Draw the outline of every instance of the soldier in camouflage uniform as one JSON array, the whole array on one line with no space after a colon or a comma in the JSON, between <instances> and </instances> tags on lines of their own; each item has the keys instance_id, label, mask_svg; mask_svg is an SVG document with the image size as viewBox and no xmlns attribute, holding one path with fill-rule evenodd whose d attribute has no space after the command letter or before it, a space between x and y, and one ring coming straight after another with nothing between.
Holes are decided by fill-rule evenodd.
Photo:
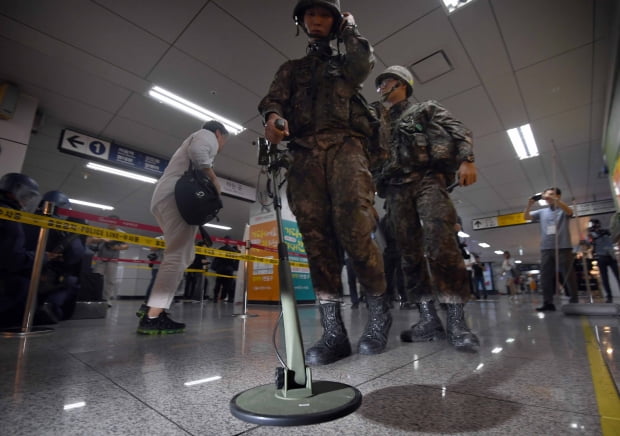
<instances>
[{"instance_id":1,"label":"soldier in camouflage uniform","mask_svg":"<svg viewBox=\"0 0 620 436\"><path fill-rule=\"evenodd\" d=\"M278 70L267 94L260 103L258 108L265 121L265 136L271 143L278 143L288 136L291 161L288 171L287 197L292 211L296 216L308 257L311 277L318 298L323 337L306 352L306 361L313 366L327 364L351 355L351 346L340 313L340 303L343 293L341 279L344 249L352 259L355 271L367 297L369 319L357 347L360 354L377 354L384 351L392 320L386 300L386 288L381 251L371 236L379 219L373 206L374 190L365 144L371 131L367 106L361 102L360 88L374 65L373 51L368 41L361 37L352 15L346 12L341 14L339 0L299 0L294 10L295 21L308 34L309 42L306 57L285 62ZM337 37L344 43L345 53L336 52L330 42ZM285 127L282 131L276 127L276 120L283 120Z\"/></svg>"},{"instance_id":2,"label":"soldier in camouflage uniform","mask_svg":"<svg viewBox=\"0 0 620 436\"><path fill-rule=\"evenodd\" d=\"M459 185L466 186L476 182L476 175L471 132L434 100L415 104L409 100L413 90L413 76L404 66L391 66L375 79L382 102L373 104L380 114L381 122L378 155L382 155L373 169L380 195L385 197L387 218L398 243L409 301L417 303L420 311L420 321L401 334L401 340L407 342L427 341L446 338L446 333L434 306L435 299L447 305L447 339L457 350L476 351L479 341L465 323L463 308L469 297L468 276L461 253L454 237L454 231L457 215L446 188L457 178Z\"/></svg>"}]
</instances>

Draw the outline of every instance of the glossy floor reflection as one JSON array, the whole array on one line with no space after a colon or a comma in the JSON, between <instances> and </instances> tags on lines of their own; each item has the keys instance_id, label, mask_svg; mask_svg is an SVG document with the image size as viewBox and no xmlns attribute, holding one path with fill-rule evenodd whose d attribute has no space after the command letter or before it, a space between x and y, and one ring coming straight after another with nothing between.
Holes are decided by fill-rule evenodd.
<instances>
[{"instance_id":1,"label":"glossy floor reflection","mask_svg":"<svg viewBox=\"0 0 620 436\"><path fill-rule=\"evenodd\" d=\"M394 321L388 351L378 356L354 355L339 362L312 370L313 379L336 381L357 387L364 394L362 405L355 413L338 420L310 426L288 427L259 426L235 419L229 411L229 401L238 393L273 381L275 368L279 365L273 350L273 330L279 314L277 307L248 306L248 312L259 316L245 319L231 316L241 305L176 303L171 310L174 319L188 323L186 334L161 336L137 336L136 301L117 301L104 319L64 321L51 335L21 339L0 338L0 434L15 435L333 435L469 434L482 435L532 435L603 434L585 343L581 317L568 317L559 312L540 314L533 309L540 304L540 297L524 295L518 303L510 303L505 295L468 303L466 310L468 321L482 342L479 354L458 353L444 341L405 345L398 340L399 332L417 321L417 311L393 310ZM609 369L618 381L619 318L592 317L588 320L603 345ZM306 348L320 336L317 307L298 308ZM366 308L355 310L346 305L343 316L352 340L355 344L366 322ZM278 339L280 350L284 353L283 341Z\"/></svg>"}]
</instances>

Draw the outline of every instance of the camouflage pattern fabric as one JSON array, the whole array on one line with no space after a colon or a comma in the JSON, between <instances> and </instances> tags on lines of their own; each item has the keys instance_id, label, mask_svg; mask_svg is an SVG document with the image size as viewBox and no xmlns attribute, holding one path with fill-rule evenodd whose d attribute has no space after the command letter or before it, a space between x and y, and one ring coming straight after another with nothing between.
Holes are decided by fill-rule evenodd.
<instances>
[{"instance_id":1,"label":"camouflage pattern fabric","mask_svg":"<svg viewBox=\"0 0 620 436\"><path fill-rule=\"evenodd\" d=\"M444 108L435 101L428 101L416 104L407 105L405 100L397 105L389 116L391 131L389 149L391 155L381 170L383 178L396 177L401 177L413 171L418 171L430 168L444 172L455 172L460 164L469 156L473 156L472 133L463 123L457 120ZM392 120L400 111L400 115L395 124Z\"/></svg>"},{"instance_id":2,"label":"camouflage pattern fabric","mask_svg":"<svg viewBox=\"0 0 620 436\"><path fill-rule=\"evenodd\" d=\"M308 257L313 286L319 299L336 299L342 296L341 276L343 265L343 249L353 261L354 269L361 286L366 295L382 295L386 288L382 254L372 235L376 228L378 220L377 213L373 206L374 188L368 166L367 154L359 138L325 134L317 138L317 146L311 149L294 145L291 150L292 160L288 173L287 197L292 211L296 216Z\"/></svg>"},{"instance_id":3,"label":"camouflage pattern fabric","mask_svg":"<svg viewBox=\"0 0 620 436\"><path fill-rule=\"evenodd\" d=\"M285 62L278 70L267 94L259 104L258 109L265 119L273 112L288 120L291 138L303 143L303 138L310 137L317 133L326 133L332 131L340 131L344 132L354 130L366 136L365 114L355 96L374 65L374 57L372 48L366 39L362 38L355 28L346 28L342 35L347 54L337 54L327 41L318 41L309 45L307 55L303 58Z\"/></svg>"},{"instance_id":4,"label":"camouflage pattern fabric","mask_svg":"<svg viewBox=\"0 0 620 436\"><path fill-rule=\"evenodd\" d=\"M405 282L405 288L410 302L430 301L436 299L443 303L465 303L469 297L468 276L463 259L454 235L457 215L446 188L446 181L444 175L429 170L410 174L411 182L399 185L391 185L387 187L386 200L387 218L396 239L402 258L402 265Z\"/></svg>"},{"instance_id":5,"label":"camouflage pattern fabric","mask_svg":"<svg viewBox=\"0 0 620 436\"><path fill-rule=\"evenodd\" d=\"M258 109L265 120L274 112L289 122L291 162L288 171L287 197L292 211L296 217L308 257L311 276L315 292L319 299L333 300L342 297L341 275L343 266L343 249L350 255L359 281L367 295L382 295L386 288L381 251L371 236L377 225L377 214L373 206L374 187L368 166L366 136L370 134L368 111L358 92L374 66L373 50L368 41L359 34L357 27L349 26L340 35L345 47L345 54L340 54L324 40L310 42L306 57L285 62L278 70L266 96L260 101Z\"/></svg>"},{"instance_id":6,"label":"camouflage pattern fabric","mask_svg":"<svg viewBox=\"0 0 620 436\"><path fill-rule=\"evenodd\" d=\"M398 245L401 256L406 288L410 302L430 301L436 299L443 303L464 303L469 297L468 275L454 234L457 215L446 188L453 180L455 168L469 156L473 156L472 132L435 101L413 104L405 100L381 112L381 136L383 143L388 142L389 157L384 161L376 175L378 189L386 198L387 219Z\"/></svg>"}]
</instances>

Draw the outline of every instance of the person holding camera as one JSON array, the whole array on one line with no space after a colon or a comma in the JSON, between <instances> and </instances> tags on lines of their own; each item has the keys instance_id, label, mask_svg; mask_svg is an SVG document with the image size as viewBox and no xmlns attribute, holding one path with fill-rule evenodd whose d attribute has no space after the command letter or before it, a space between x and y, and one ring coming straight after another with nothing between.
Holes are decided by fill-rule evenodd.
<instances>
[{"instance_id":1,"label":"person holding camera","mask_svg":"<svg viewBox=\"0 0 620 436\"><path fill-rule=\"evenodd\" d=\"M535 310L540 311L555 311L554 298L556 290L556 285L559 281L556 275L561 274L565 282L563 287L568 288L571 303L578 303L578 292L575 271L573 266L574 260L569 224L569 219L573 217L573 209L561 200L561 190L556 187L546 188L541 194L530 197L524 212L524 219L540 223L541 241L540 245L541 253L541 284L543 295L543 304ZM532 212L532 206L542 198L548 205ZM557 261L560 271L556 271L556 249L557 251Z\"/></svg>"},{"instance_id":2,"label":"person holding camera","mask_svg":"<svg viewBox=\"0 0 620 436\"><path fill-rule=\"evenodd\" d=\"M180 214L175 197L175 186L177 182L188 169L191 163L192 167L200 171L213 182L219 194L222 190L213 168L215 157L222 150L229 133L221 122L211 120L204 123L201 129L188 136L172 156L162 176L155 187L151 202L151 211L162 230L166 245L163 259L156 277L147 303L148 309L145 315L141 317L137 331L140 334L165 334L180 333L184 331L185 324L174 321L169 317L166 311L171 305L176 290L188 265L192 263L195 253L194 243L198 226L188 224Z\"/></svg>"},{"instance_id":3,"label":"person holding camera","mask_svg":"<svg viewBox=\"0 0 620 436\"><path fill-rule=\"evenodd\" d=\"M370 113L359 91L374 65L373 51L368 41L361 36L352 14L341 11L339 0L298 0L293 15L296 23L308 36L307 54L302 58L285 62L278 70L267 94L257 107L265 122L265 137L272 143L279 143L288 136L290 156L288 174L287 196L291 210L295 214L307 253L313 286L318 299L323 333L322 338L306 351L306 362L311 365L328 364L351 355L351 346L341 317L343 250L351 257L357 277L367 298L369 320L357 346L359 354L378 354L385 350L392 321L386 296L386 285L382 255L379 247L371 236L378 224L378 215L373 206L374 191L366 149L367 138L372 134ZM342 41L344 48L334 49L331 43L335 39Z\"/></svg>"},{"instance_id":4,"label":"person holding camera","mask_svg":"<svg viewBox=\"0 0 620 436\"><path fill-rule=\"evenodd\" d=\"M420 312L420 321L401 333L400 337L403 342L421 342L447 338L457 351L476 352L479 345L478 337L467 326L464 315L464 304L470 297L469 275L455 233L458 216L448 191L457 184L465 187L476 182L477 174L474 157L471 131L434 100L415 104L409 99L413 92L413 76L406 67L396 65L389 67L376 77L375 82L381 100L372 104L380 115L379 146L385 157L376 159L378 165L373 170L379 194L384 197L387 215L401 254L405 286L412 304L417 304ZM445 330L435 308L435 300L444 304L448 313Z\"/></svg>"},{"instance_id":5,"label":"person holding camera","mask_svg":"<svg viewBox=\"0 0 620 436\"><path fill-rule=\"evenodd\" d=\"M614 245L609 230L602 228L600 220L596 219L590 219L588 226L588 238L593 247L593 254L598 263L601 279L607 295L606 303L612 303L613 301L609 280L608 266L610 268L615 277L616 281L620 284L619 272L615 254Z\"/></svg>"}]
</instances>

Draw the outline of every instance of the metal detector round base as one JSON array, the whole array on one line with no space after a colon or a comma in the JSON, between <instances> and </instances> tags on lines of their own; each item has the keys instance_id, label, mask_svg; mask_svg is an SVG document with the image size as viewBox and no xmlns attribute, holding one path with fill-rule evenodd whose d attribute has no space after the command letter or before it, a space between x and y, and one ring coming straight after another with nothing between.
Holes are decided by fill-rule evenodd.
<instances>
[{"instance_id":1,"label":"metal detector round base","mask_svg":"<svg viewBox=\"0 0 620 436\"><path fill-rule=\"evenodd\" d=\"M23 337L38 336L48 334L54 332L54 329L45 327L32 327L30 331L25 331L21 328L11 328L0 331L0 335L7 338L16 337Z\"/></svg>"},{"instance_id":2,"label":"metal detector round base","mask_svg":"<svg viewBox=\"0 0 620 436\"><path fill-rule=\"evenodd\" d=\"M279 426L295 426L316 424L344 417L358 409L362 401L362 394L355 388L342 383L326 381L312 381L312 388L313 394L308 398L285 399L276 396L276 390L275 383L256 387L238 394L230 401L230 409L232 414L241 420L260 425Z\"/></svg>"},{"instance_id":3,"label":"metal detector round base","mask_svg":"<svg viewBox=\"0 0 620 436\"><path fill-rule=\"evenodd\" d=\"M620 316L620 305L607 303L571 303L562 305L561 310L566 315L575 315L598 316Z\"/></svg>"}]
</instances>

